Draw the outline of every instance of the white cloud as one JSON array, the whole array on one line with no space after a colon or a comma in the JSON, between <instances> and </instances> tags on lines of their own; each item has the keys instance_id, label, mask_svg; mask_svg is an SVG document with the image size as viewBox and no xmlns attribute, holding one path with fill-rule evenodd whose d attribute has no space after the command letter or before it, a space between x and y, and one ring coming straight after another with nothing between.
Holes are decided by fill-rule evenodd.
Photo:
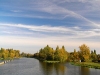
<instances>
[{"instance_id":1,"label":"white cloud","mask_svg":"<svg viewBox=\"0 0 100 75\"><path fill-rule=\"evenodd\" d=\"M20 46L18 47L23 46L23 47L26 46L39 46L35 49L38 50L42 47L46 46L47 44L53 47L56 47L58 44L61 48L62 45L66 45L65 46L68 51L73 51L75 47L78 51L78 48L80 45L85 43L86 44L93 50L94 49L100 49L99 43L100 44L99 40L100 34L98 33L100 33L99 29L89 29L88 31L86 30L81 30L81 28L76 26L74 27L61 27L43 26L45 25L41 26L31 25L15 24L5 24L1 23L3 24L0 23L0 25L2 28L6 28L8 27L8 29L6 31L5 31L1 29L0 32L1 33L7 33L11 35L0 35L0 42L1 47L4 46L8 45L7 46L7 47ZM13 27L17 29L14 32ZM47 33L52 33L55 35L51 35ZM90 37L92 37L99 37L96 39ZM56 34L58 31L60 34L61 35ZM61 34L63 34L62 32L67 33L63 35ZM46 32L47 34L42 33L42 32ZM23 31L24 27L26 31ZM21 29L21 31L17 31L19 29ZM40 32L38 33L33 31L36 31ZM72 35L70 35L66 34L68 33ZM9 28L11 28L12 28L13 29L8 30L10 29ZM32 32L32 31L35 32L33 33ZM11 31L9 30L12 30L13 31ZM23 35L26 34L28 35ZM11 33L9 32L13 32ZM29 30L31 31L28 31Z\"/></svg>"},{"instance_id":2,"label":"white cloud","mask_svg":"<svg viewBox=\"0 0 100 75\"><path fill-rule=\"evenodd\" d=\"M86 41L79 40L73 39L68 39L64 37L54 37L40 38L42 37L38 38L32 37L27 37L13 36L0 36L0 40L2 40L0 42L3 44L0 44L2 46L3 45L7 46L6 45L9 47L10 45L11 47L16 46L20 46L18 47L23 46L23 50L25 46L39 46L37 47L35 52L36 52L42 47L46 46L47 44L51 46L51 47L55 47L54 48L58 45L61 47L63 44L66 48L68 52L69 50L69 52L74 50L75 47L78 51L79 50L78 47L83 44L85 44L89 46L92 50L94 49L98 49L96 48L100 49L100 45L99 47L100 42ZM31 53L32 51L33 50L35 49L31 49Z\"/></svg>"},{"instance_id":3,"label":"white cloud","mask_svg":"<svg viewBox=\"0 0 100 75\"><path fill-rule=\"evenodd\" d=\"M43 26L30 25L32 26L28 25L18 24L0 24L2 26L10 26L14 27L25 28L29 30L37 31L48 32L58 32L60 31L63 32L61 31L65 32L70 31L70 29L62 27L54 27L42 25Z\"/></svg>"},{"instance_id":4,"label":"white cloud","mask_svg":"<svg viewBox=\"0 0 100 75\"><path fill-rule=\"evenodd\" d=\"M61 0L57 1L59 0L51 0L53 1L45 0L41 0L43 1L39 0L35 1L36 0L29 0L31 1L26 1L23 3L19 4L19 1L12 1L17 3L13 6L12 5L14 4L8 5L8 3L5 4L6 8L8 6L12 7L7 10L10 10L14 12L20 12L20 13L15 13L17 14L13 13L12 14L10 13L6 13L5 15L8 16L6 15L10 16L13 15L11 16L16 16L16 15L20 17L28 17L35 18L33 17L37 18L35 17L40 18L47 18L54 19L52 18L56 19L55 18L57 19L59 15L60 20L61 19L64 19L68 17L72 17L80 20L80 19L89 23L88 26L89 24L94 27L95 27L99 28L98 27L100 28L100 25L92 21L78 13L76 13L76 12L61 6L55 3L56 2L62 2ZM91 7L92 9L92 6L95 10L97 6L98 8L99 6L98 2L99 4L100 2L99 0L62 0L65 2L85 2L83 3L87 2L91 4L92 4ZM35 12L34 11L43 13L44 11L44 14L46 13L50 13L52 17L45 15L39 15L38 14L36 15L28 13L26 13L27 11L31 12ZM3 15L4 15L4 11L2 14ZM21 11L22 11L23 11L22 14ZM21 2L23 2L22 0Z\"/></svg>"},{"instance_id":5,"label":"white cloud","mask_svg":"<svg viewBox=\"0 0 100 75\"><path fill-rule=\"evenodd\" d=\"M83 28L79 25L78 25L73 22L76 25L73 27L68 27L47 25L40 25L42 26L32 25L16 24L12 24L0 23L0 34L4 34L2 35L0 35L0 42L3 44L7 44L7 45L11 44L16 45L44 45L48 44L53 46L58 45L65 45L71 47L75 47L80 45L84 43L88 44L90 46L96 48L94 47L100 48L99 45L100 44L99 42L100 40L98 39L92 38L94 37L99 38L100 36L100 24L97 24L96 22L89 19L85 15L86 13L87 15L91 12L89 11L93 12L95 11L93 10L99 11L100 4L100 0L61 0L41 0L29 0L23 2L22 0L21 2L18 0L19 1L14 1L10 4L8 3L12 1L13 0L9 0L11 1L4 2L4 5L0 4L1 8L5 10L7 9L8 12L3 12L3 10L0 14L0 16L6 16L21 17L40 18L57 19L61 19L61 20L65 19L69 17L80 20L85 21L82 25L84 25L84 23L89 27L87 28L83 26ZM71 3L76 2L84 3L84 7L86 4L86 3L90 4L89 8L87 9L90 11L85 10L81 9L79 10L83 12L86 11L86 12L83 17L83 14L79 13L74 10L70 10L72 9L66 7L66 5L62 6L61 7L60 3L64 4L62 3L67 2ZM37 14L34 14L34 12L37 13ZM12 28L16 28L16 30L14 29ZM39 12L41 14L38 14ZM92 40L87 40L90 39ZM13 13L10 13L11 12ZM6 34L8 35L5 35ZM52 34L54 35L51 35Z\"/></svg>"},{"instance_id":6,"label":"white cloud","mask_svg":"<svg viewBox=\"0 0 100 75\"><path fill-rule=\"evenodd\" d=\"M21 34L26 35L24 34L28 35L32 35L33 34L34 35L38 33L38 35L42 34L43 36L47 35L46 36L48 35L49 36L48 32L49 33L55 34L51 36L64 36L62 37L67 36L67 38L88 38L95 37L99 37L100 36L99 32L100 34L99 28L97 28L89 29L89 28L86 30L83 29L83 31L80 27L74 26L76 27L66 27L58 26L60 27L56 26L58 27L54 26L43 25L39 26L35 25L30 25L16 24L0 24L0 26L8 27L9 28L10 26L10 29L8 29L8 33L10 33L11 30L11 33L16 34ZM12 30L11 27L15 27L16 29L16 31ZM24 27L26 30L27 31L23 31ZM21 31L17 30L20 28L21 28ZM28 31L29 30L31 31ZM6 32L7 34L7 31ZM34 32L35 31L37 32Z\"/></svg>"},{"instance_id":7,"label":"white cloud","mask_svg":"<svg viewBox=\"0 0 100 75\"><path fill-rule=\"evenodd\" d=\"M78 46L84 43L88 44L92 46L93 46L93 43L96 44L95 46L99 47L99 42L83 41L81 40L71 39L64 37L45 37L47 38L40 37L42 38L38 37L30 37L24 36L26 37L21 36L23 37L19 36L4 36L6 37L2 36L0 38L1 39L1 43L4 44L9 44L22 45L47 45L48 44L54 46L52 45L56 46L54 45L61 45L59 46L64 45L68 44L66 45L68 46Z\"/></svg>"},{"instance_id":8,"label":"white cloud","mask_svg":"<svg viewBox=\"0 0 100 75\"><path fill-rule=\"evenodd\" d=\"M78 19L80 19L89 23L94 27L99 27L100 29L100 25L92 21L77 13L73 11L63 7L59 6L56 4L52 2L48 1L44 1L42 2L40 3L42 4L38 3L40 4L37 3L38 8L36 8L36 10L44 12L47 12L53 14L54 14L58 15L56 14L61 15L65 16L61 18L63 19L70 16L70 17L74 17ZM86 0L78 0L80 2L88 2ZM70 1L74 2L72 1L76 2L77 0L76 1L74 0L64 0L67 1L72 2ZM93 1L91 2L93 3L95 2ZM91 1L89 1L90 4ZM96 1L96 3L97 3L97 2ZM41 7L41 8L40 9L40 7Z\"/></svg>"}]
</instances>

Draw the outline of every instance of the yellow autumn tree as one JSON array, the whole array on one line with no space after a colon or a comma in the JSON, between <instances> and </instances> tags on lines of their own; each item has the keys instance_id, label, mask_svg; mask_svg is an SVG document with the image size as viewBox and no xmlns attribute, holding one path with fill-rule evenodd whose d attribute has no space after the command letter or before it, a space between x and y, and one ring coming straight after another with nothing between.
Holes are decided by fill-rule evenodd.
<instances>
[{"instance_id":1,"label":"yellow autumn tree","mask_svg":"<svg viewBox=\"0 0 100 75\"><path fill-rule=\"evenodd\" d=\"M83 44L84 45L79 46L80 52L79 51L80 55L80 58L82 62L85 62L89 60L90 58L90 49L87 45Z\"/></svg>"},{"instance_id":2,"label":"yellow autumn tree","mask_svg":"<svg viewBox=\"0 0 100 75\"><path fill-rule=\"evenodd\" d=\"M78 51L77 53L75 48L73 54L74 61L79 61L79 56Z\"/></svg>"}]
</instances>

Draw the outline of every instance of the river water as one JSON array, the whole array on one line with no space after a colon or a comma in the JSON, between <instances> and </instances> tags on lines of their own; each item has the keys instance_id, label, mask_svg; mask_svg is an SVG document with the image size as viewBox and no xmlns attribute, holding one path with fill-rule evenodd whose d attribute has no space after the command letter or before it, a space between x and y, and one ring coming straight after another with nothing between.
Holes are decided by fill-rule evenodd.
<instances>
[{"instance_id":1,"label":"river water","mask_svg":"<svg viewBox=\"0 0 100 75\"><path fill-rule=\"evenodd\" d=\"M0 65L0 75L100 75L100 69L87 68L85 67L75 66L68 63L55 63L57 64L47 63L41 62L36 59L32 58L19 58L21 59L16 59L13 61L7 63L3 65Z\"/></svg>"}]
</instances>

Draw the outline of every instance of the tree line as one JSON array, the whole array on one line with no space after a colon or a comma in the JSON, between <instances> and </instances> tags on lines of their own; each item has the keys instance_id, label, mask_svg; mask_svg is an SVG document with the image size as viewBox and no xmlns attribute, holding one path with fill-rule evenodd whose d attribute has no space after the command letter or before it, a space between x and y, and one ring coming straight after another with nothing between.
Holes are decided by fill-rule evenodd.
<instances>
[{"instance_id":1,"label":"tree line","mask_svg":"<svg viewBox=\"0 0 100 75\"><path fill-rule=\"evenodd\" d=\"M74 52L69 53L69 61L75 61L88 62L88 61L93 62L100 62L100 54L98 54L97 55L96 50L90 50L90 49L87 45L83 44L84 45L79 46L79 51L76 51L74 48Z\"/></svg>"},{"instance_id":2,"label":"tree line","mask_svg":"<svg viewBox=\"0 0 100 75\"><path fill-rule=\"evenodd\" d=\"M34 57L34 54L26 53L22 52L21 55L21 57L32 58Z\"/></svg>"},{"instance_id":3,"label":"tree line","mask_svg":"<svg viewBox=\"0 0 100 75\"><path fill-rule=\"evenodd\" d=\"M78 61L85 62L89 61L96 62L100 62L100 54L98 54L97 55L96 50L92 50L94 51L90 50L90 48L85 44L81 44L83 45L79 46L79 50L77 52L75 48L73 52L67 52L67 51L63 45L60 49L58 45L56 48L57 49L54 49L48 45L43 48L40 49L39 52L38 52L34 54L26 53L22 52L21 55L19 50L10 49L6 49L2 48L0 50L0 59L7 60L8 59L12 59L22 57L32 58L36 58L40 60L41 60L45 61L43 60L51 61L58 61L62 62L67 61L80 62Z\"/></svg>"},{"instance_id":4,"label":"tree line","mask_svg":"<svg viewBox=\"0 0 100 75\"><path fill-rule=\"evenodd\" d=\"M85 62L91 61L94 62L100 62L100 54L98 54L97 55L96 50L92 50L94 51L90 50L90 48L85 44L81 44L83 45L79 46L79 50L77 52L75 48L73 52L68 52L66 51L64 46L61 47L63 48L59 48L59 46L57 46L55 50L51 47L48 45L42 49L42 47L39 51L39 52L34 54L34 58L36 58L40 60L45 60L58 61L62 62L67 61L80 62L78 61Z\"/></svg>"},{"instance_id":5,"label":"tree line","mask_svg":"<svg viewBox=\"0 0 100 75\"><path fill-rule=\"evenodd\" d=\"M15 58L19 58L20 56L20 51L18 50L11 49L7 49L1 48L0 51L0 59L5 60L9 60L7 59L11 60Z\"/></svg>"},{"instance_id":6,"label":"tree line","mask_svg":"<svg viewBox=\"0 0 100 75\"><path fill-rule=\"evenodd\" d=\"M56 50L55 50L51 47L48 45L47 46L42 49L42 47L39 51L39 53L35 53L34 56L36 58L40 60L49 60L58 61L62 62L68 59L68 52L66 51L64 46L61 47L63 48L59 48L59 46L56 47Z\"/></svg>"}]
</instances>

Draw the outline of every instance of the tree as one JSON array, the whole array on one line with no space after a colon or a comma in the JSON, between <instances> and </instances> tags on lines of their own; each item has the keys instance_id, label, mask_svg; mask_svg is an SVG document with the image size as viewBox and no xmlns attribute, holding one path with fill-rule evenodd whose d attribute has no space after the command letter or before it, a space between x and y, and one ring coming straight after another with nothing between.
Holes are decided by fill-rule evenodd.
<instances>
[{"instance_id":1,"label":"tree","mask_svg":"<svg viewBox=\"0 0 100 75\"><path fill-rule=\"evenodd\" d=\"M59 50L59 46L57 44L56 50Z\"/></svg>"},{"instance_id":2,"label":"tree","mask_svg":"<svg viewBox=\"0 0 100 75\"><path fill-rule=\"evenodd\" d=\"M0 51L2 55L1 58L3 58L5 61L7 58L7 54L5 49L3 48L1 48L1 51Z\"/></svg>"},{"instance_id":3,"label":"tree","mask_svg":"<svg viewBox=\"0 0 100 75\"><path fill-rule=\"evenodd\" d=\"M93 62L96 62L97 61L97 57L96 50L93 51L95 52L91 51L91 58Z\"/></svg>"},{"instance_id":4,"label":"tree","mask_svg":"<svg viewBox=\"0 0 100 75\"><path fill-rule=\"evenodd\" d=\"M18 50L14 50L15 54L16 55L13 57L18 58L20 57L20 51Z\"/></svg>"},{"instance_id":5,"label":"tree","mask_svg":"<svg viewBox=\"0 0 100 75\"><path fill-rule=\"evenodd\" d=\"M80 46L79 45L80 51L80 58L82 62L87 61L90 59L90 51L89 47L84 44Z\"/></svg>"},{"instance_id":6,"label":"tree","mask_svg":"<svg viewBox=\"0 0 100 75\"><path fill-rule=\"evenodd\" d=\"M1 48L0 53L0 58L1 58L5 60L9 59L18 58L20 57L20 51L19 50L7 49Z\"/></svg>"},{"instance_id":7,"label":"tree","mask_svg":"<svg viewBox=\"0 0 100 75\"><path fill-rule=\"evenodd\" d=\"M66 51L64 46L63 45L61 49L59 49L59 46L57 46L54 54L55 58L55 60L62 62L66 61L68 57L68 55L67 51Z\"/></svg>"},{"instance_id":8,"label":"tree","mask_svg":"<svg viewBox=\"0 0 100 75\"><path fill-rule=\"evenodd\" d=\"M39 54L39 59L42 60L53 60L54 58L54 54L53 56L54 52L53 48L49 47L49 45L48 45L42 49L40 49Z\"/></svg>"},{"instance_id":9,"label":"tree","mask_svg":"<svg viewBox=\"0 0 100 75\"><path fill-rule=\"evenodd\" d=\"M0 51L0 60L2 57L2 53Z\"/></svg>"},{"instance_id":10,"label":"tree","mask_svg":"<svg viewBox=\"0 0 100 75\"><path fill-rule=\"evenodd\" d=\"M79 61L79 56L78 51L77 53L75 48L73 53L74 61Z\"/></svg>"},{"instance_id":11,"label":"tree","mask_svg":"<svg viewBox=\"0 0 100 75\"><path fill-rule=\"evenodd\" d=\"M28 55L26 53L22 52L21 55L21 57L26 57Z\"/></svg>"},{"instance_id":12,"label":"tree","mask_svg":"<svg viewBox=\"0 0 100 75\"><path fill-rule=\"evenodd\" d=\"M67 51L66 51L64 46L63 45L61 49L60 50L58 45L56 48L56 50L52 50L54 49L48 46L50 45L48 45L42 49L39 50L39 59L42 60L54 60L62 62L66 60L67 60L68 56Z\"/></svg>"}]
</instances>

